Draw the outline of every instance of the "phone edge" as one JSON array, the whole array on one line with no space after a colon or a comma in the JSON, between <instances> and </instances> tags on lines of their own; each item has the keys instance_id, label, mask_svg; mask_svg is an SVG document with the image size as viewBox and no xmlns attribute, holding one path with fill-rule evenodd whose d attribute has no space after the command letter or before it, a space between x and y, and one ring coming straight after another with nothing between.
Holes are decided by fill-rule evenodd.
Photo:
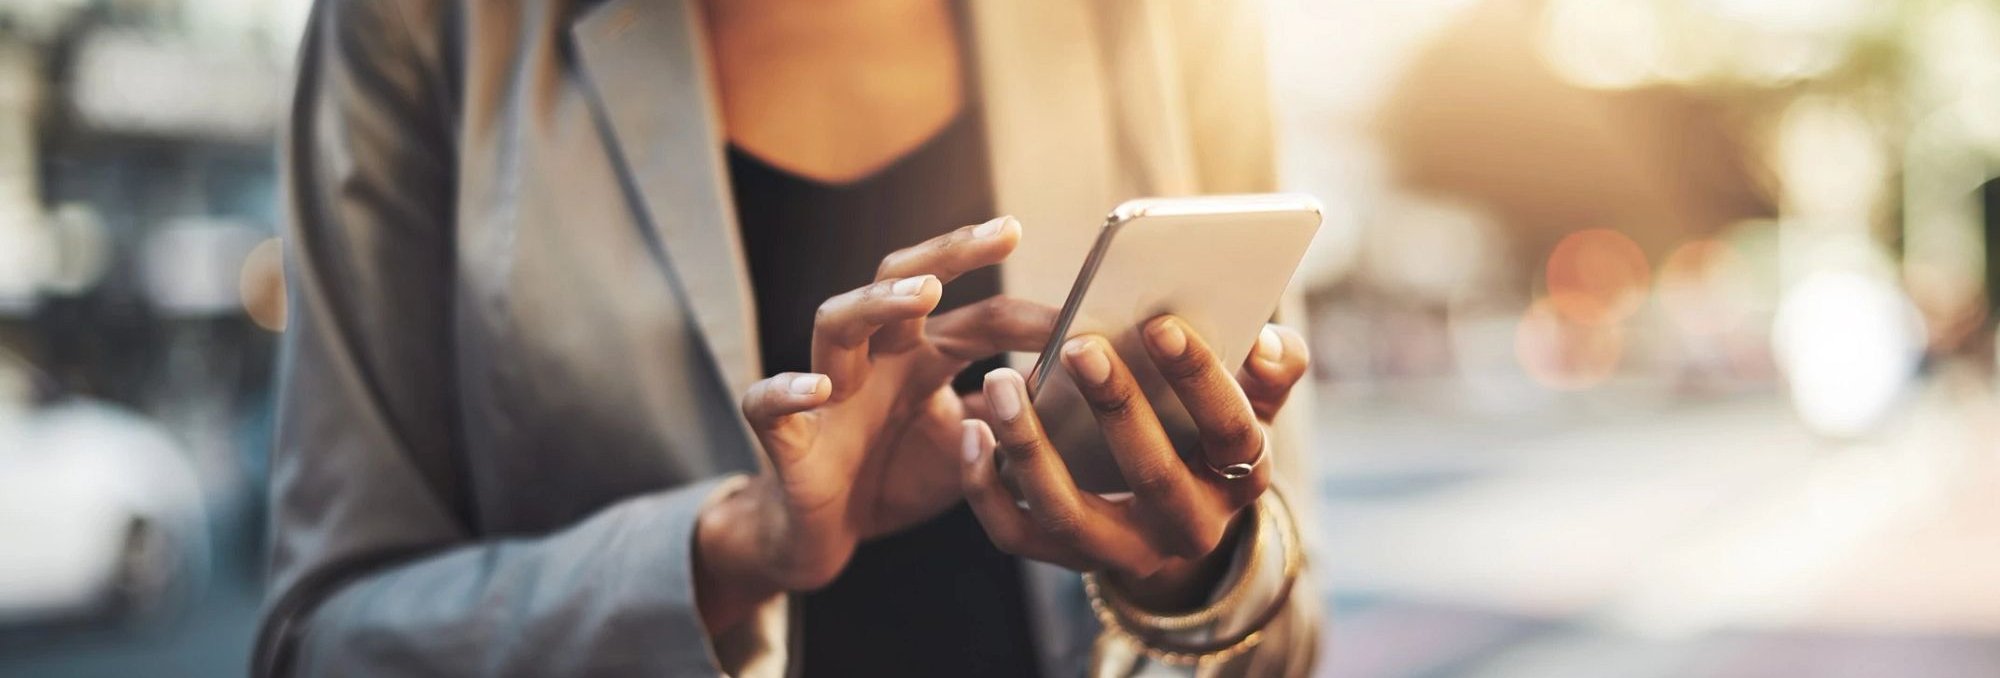
<instances>
[{"instance_id":1,"label":"phone edge","mask_svg":"<svg viewBox=\"0 0 2000 678\"><path fill-rule=\"evenodd\" d=\"M1125 209L1129 202L1121 205L1108 216L1070 291L1059 314L1049 339L1028 376L1027 388L1030 401L1034 401L1054 366L1058 351L1067 338L1068 330L1080 308L1083 299L1115 235L1124 225L1143 213L1127 213Z\"/></svg>"}]
</instances>

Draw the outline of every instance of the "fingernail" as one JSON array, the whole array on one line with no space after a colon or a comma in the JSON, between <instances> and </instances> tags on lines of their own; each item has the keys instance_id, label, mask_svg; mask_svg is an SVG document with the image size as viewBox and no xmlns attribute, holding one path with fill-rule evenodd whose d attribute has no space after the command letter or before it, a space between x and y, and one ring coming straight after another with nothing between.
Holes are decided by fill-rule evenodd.
<instances>
[{"instance_id":1,"label":"fingernail","mask_svg":"<svg viewBox=\"0 0 2000 678\"><path fill-rule=\"evenodd\" d=\"M1108 359L1098 342L1088 338L1078 338L1072 340L1065 346L1064 351L1075 374L1088 383L1094 385L1103 385L1110 376L1111 367Z\"/></svg>"},{"instance_id":2,"label":"fingernail","mask_svg":"<svg viewBox=\"0 0 2000 678\"><path fill-rule=\"evenodd\" d=\"M826 376L815 374L799 374L792 379L789 386L792 393L799 395L807 395L817 393L826 380Z\"/></svg>"},{"instance_id":3,"label":"fingernail","mask_svg":"<svg viewBox=\"0 0 2000 678\"><path fill-rule=\"evenodd\" d=\"M1022 383L1017 372L1008 368L1001 368L988 373L985 382L985 390L995 416L1003 421L1011 421L1020 416L1022 409L1020 389Z\"/></svg>"},{"instance_id":4,"label":"fingernail","mask_svg":"<svg viewBox=\"0 0 2000 678\"><path fill-rule=\"evenodd\" d=\"M1001 233L1006 224L1014 218L1010 216L1001 216L984 223L975 229L974 235L981 238L988 238L993 237Z\"/></svg>"},{"instance_id":5,"label":"fingernail","mask_svg":"<svg viewBox=\"0 0 2000 678\"><path fill-rule=\"evenodd\" d=\"M1274 328L1267 325L1260 332L1255 349L1258 357L1265 361L1274 363L1281 362L1284 352L1283 341Z\"/></svg>"},{"instance_id":6,"label":"fingernail","mask_svg":"<svg viewBox=\"0 0 2000 678\"><path fill-rule=\"evenodd\" d=\"M995 439L989 427L982 421L975 419L968 419L963 422L962 454L964 463L970 464L977 461L995 446Z\"/></svg>"},{"instance_id":7,"label":"fingernail","mask_svg":"<svg viewBox=\"0 0 2000 678\"><path fill-rule=\"evenodd\" d=\"M892 285L892 290L895 294L903 296L915 296L921 293L925 286L928 276L917 276L900 280Z\"/></svg>"},{"instance_id":8,"label":"fingernail","mask_svg":"<svg viewBox=\"0 0 2000 678\"><path fill-rule=\"evenodd\" d=\"M1149 339L1159 354L1164 357L1180 357L1187 349L1187 338L1178 320L1172 319L1167 319L1155 323L1153 328L1149 335Z\"/></svg>"}]
</instances>

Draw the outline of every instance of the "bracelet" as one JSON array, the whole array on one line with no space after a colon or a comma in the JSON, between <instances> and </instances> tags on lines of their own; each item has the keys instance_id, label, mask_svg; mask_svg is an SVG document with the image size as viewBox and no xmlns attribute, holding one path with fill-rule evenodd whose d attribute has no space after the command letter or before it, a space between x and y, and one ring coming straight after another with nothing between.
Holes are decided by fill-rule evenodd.
<instances>
[{"instance_id":1,"label":"bracelet","mask_svg":"<svg viewBox=\"0 0 2000 678\"><path fill-rule=\"evenodd\" d=\"M1095 581L1102 596L1115 613L1140 627L1163 631L1186 631L1213 624L1227 611L1235 609L1249 592L1252 576L1243 576L1255 572L1264 557L1262 539L1266 512L1260 502L1251 507L1253 512L1248 533L1239 537L1248 540L1248 553L1238 575L1223 594L1210 603L1197 610L1176 614L1156 614L1145 611L1128 601L1128 596L1109 581Z\"/></svg>"},{"instance_id":2,"label":"bracelet","mask_svg":"<svg viewBox=\"0 0 2000 678\"><path fill-rule=\"evenodd\" d=\"M1267 494L1275 504L1275 510L1264 510L1259 513L1283 524L1277 526L1285 554L1283 580L1272 602L1254 621L1243 635L1218 641L1198 643L1178 643L1165 638L1159 629L1134 629L1135 620L1128 620L1112 607L1095 576L1085 573L1083 580L1086 596L1106 635L1130 640L1148 657L1168 664L1194 666L1205 660L1226 662L1257 646L1262 641L1262 631L1288 606L1297 577L1304 564L1304 555L1297 524L1290 512L1288 504L1274 489ZM1251 571L1245 570L1243 578L1248 579Z\"/></svg>"}]
</instances>

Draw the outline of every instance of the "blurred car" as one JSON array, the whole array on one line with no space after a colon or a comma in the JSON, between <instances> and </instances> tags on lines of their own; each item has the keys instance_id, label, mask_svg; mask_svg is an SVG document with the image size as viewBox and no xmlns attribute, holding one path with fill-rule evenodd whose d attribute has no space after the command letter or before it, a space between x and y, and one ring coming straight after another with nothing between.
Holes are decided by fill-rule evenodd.
<instances>
[{"instance_id":1,"label":"blurred car","mask_svg":"<svg viewBox=\"0 0 2000 678\"><path fill-rule=\"evenodd\" d=\"M204 585L208 568L209 538L202 495L186 454L159 425L124 408L80 398L65 398L37 404L11 403L0 397L0 627L11 628L61 623L122 622L156 617L186 605Z\"/></svg>"}]
</instances>

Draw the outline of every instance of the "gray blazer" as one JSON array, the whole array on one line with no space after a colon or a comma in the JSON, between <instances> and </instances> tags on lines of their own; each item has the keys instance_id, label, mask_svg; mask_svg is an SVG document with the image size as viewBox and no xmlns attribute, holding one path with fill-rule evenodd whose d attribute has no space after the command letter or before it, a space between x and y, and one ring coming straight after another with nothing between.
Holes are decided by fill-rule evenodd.
<instances>
[{"instance_id":1,"label":"gray blazer","mask_svg":"<svg viewBox=\"0 0 2000 678\"><path fill-rule=\"evenodd\" d=\"M680 0L320 0L308 28L284 156L290 322L284 341L279 438L272 469L272 586L253 662L255 675L704 675L775 670L796 638L768 614L739 638L710 637L695 611L689 561L694 516L721 483L758 469L760 453L737 412L738 397L760 373L751 301L727 180L696 1ZM1273 165L1255 17L1219 3L975 0L971 7L998 204L1027 225L1024 243L1002 273L1009 294L1059 304L1105 211L1126 196L1267 190ZM1096 629L1073 572L1030 562L1028 590L1046 674L1128 673L1143 666L1091 656ZM1250 655L1202 672L1265 675L1305 671L1315 639L1315 589L1301 581L1293 603ZM1298 439L1281 430L1273 445L1281 477L1298 478Z\"/></svg>"}]
</instances>

